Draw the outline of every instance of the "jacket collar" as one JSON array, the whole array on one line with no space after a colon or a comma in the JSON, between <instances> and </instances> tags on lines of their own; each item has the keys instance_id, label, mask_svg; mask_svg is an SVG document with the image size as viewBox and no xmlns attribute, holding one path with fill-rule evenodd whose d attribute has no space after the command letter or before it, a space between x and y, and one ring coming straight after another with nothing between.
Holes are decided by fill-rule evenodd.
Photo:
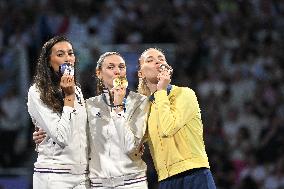
<instances>
[{"instance_id":1,"label":"jacket collar","mask_svg":"<svg viewBox=\"0 0 284 189\"><path fill-rule=\"evenodd\" d=\"M126 119L130 119L131 117L131 116L136 109L139 108L142 103L146 100L147 100L147 97L138 93L137 93L130 91L127 97L125 105L126 109L125 115L126 113ZM103 94L100 95L92 98L91 99L93 108L94 107L99 108L99 114L102 116L110 118L110 113L111 109L110 108L105 102ZM108 93L106 94L105 94L108 101L109 103L109 97Z\"/></svg>"},{"instance_id":2,"label":"jacket collar","mask_svg":"<svg viewBox=\"0 0 284 189\"><path fill-rule=\"evenodd\" d=\"M170 83L167 87L167 95L169 95L171 91L172 87L172 86ZM152 102L156 99L154 97L155 91L153 94L149 96L149 101Z\"/></svg>"}]
</instances>

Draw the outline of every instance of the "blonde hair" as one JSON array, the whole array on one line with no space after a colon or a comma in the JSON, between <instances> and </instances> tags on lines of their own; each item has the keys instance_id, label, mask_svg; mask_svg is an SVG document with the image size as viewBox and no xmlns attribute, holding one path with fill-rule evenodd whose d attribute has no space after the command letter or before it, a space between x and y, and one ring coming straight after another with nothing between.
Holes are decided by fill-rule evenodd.
<instances>
[{"instance_id":1,"label":"blonde hair","mask_svg":"<svg viewBox=\"0 0 284 189\"><path fill-rule=\"evenodd\" d=\"M149 87L148 87L145 79L140 77L139 80L137 91L141 94L148 96L152 95L151 94Z\"/></svg>"},{"instance_id":2,"label":"blonde hair","mask_svg":"<svg viewBox=\"0 0 284 189\"><path fill-rule=\"evenodd\" d=\"M97 64L96 69L101 70L102 66L103 63L106 57L113 55L117 55L123 58L120 53L113 51L111 52L106 52L100 56L97 62Z\"/></svg>"},{"instance_id":3,"label":"blonde hair","mask_svg":"<svg viewBox=\"0 0 284 189\"><path fill-rule=\"evenodd\" d=\"M113 55L115 55L119 56L123 59L124 59L121 55L120 53L113 51L111 52L106 52L100 56L97 62L96 69L97 70L102 70L102 65L106 57ZM99 79L96 74L95 76L96 80L96 91L97 95L101 94L105 88L103 84L103 83L102 79Z\"/></svg>"},{"instance_id":4,"label":"blonde hair","mask_svg":"<svg viewBox=\"0 0 284 189\"><path fill-rule=\"evenodd\" d=\"M148 96L152 95L151 94L151 92L148 86L147 85L146 79L139 77L139 79L137 91L141 94ZM162 53L164 56L164 52L160 49L155 47L150 47L152 48L149 48L143 51L143 52L139 58L138 61L138 73L141 70L142 58L143 55L148 51L153 49L158 51Z\"/></svg>"}]
</instances>

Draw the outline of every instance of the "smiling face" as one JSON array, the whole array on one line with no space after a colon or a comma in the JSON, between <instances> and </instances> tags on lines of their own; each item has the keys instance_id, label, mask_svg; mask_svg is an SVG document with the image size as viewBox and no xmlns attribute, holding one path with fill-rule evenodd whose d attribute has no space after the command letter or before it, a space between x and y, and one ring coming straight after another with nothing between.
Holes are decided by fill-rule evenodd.
<instances>
[{"instance_id":1,"label":"smiling face","mask_svg":"<svg viewBox=\"0 0 284 189\"><path fill-rule=\"evenodd\" d=\"M157 77L160 72L160 65L163 64L167 64L166 59L163 53L157 49L151 48L147 50L141 55L139 63L140 63L139 77L147 79L146 80L146 81L151 83L156 84L158 83L158 79Z\"/></svg>"},{"instance_id":2,"label":"smiling face","mask_svg":"<svg viewBox=\"0 0 284 189\"><path fill-rule=\"evenodd\" d=\"M50 60L50 64L54 71L57 72L59 71L59 66L63 64L64 63L69 63L74 66L75 61L75 57L72 46L69 42L66 41L62 41L57 43L51 48Z\"/></svg>"},{"instance_id":3,"label":"smiling face","mask_svg":"<svg viewBox=\"0 0 284 189\"><path fill-rule=\"evenodd\" d=\"M124 60L121 56L114 54L107 56L104 59L100 68L97 68L96 73L98 78L102 80L105 87L109 89L112 89L113 87L113 80L118 77L126 77L126 65Z\"/></svg>"}]
</instances>

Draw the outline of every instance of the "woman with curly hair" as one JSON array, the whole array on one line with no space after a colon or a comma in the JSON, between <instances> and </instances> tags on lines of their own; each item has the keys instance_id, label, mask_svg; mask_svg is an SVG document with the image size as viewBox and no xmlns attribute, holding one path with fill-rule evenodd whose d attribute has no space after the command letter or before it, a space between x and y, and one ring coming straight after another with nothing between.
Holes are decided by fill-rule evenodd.
<instances>
[{"instance_id":1,"label":"woman with curly hair","mask_svg":"<svg viewBox=\"0 0 284 189\"><path fill-rule=\"evenodd\" d=\"M38 155L37 160L34 165L33 186L34 189L41 188L52 188L56 189L61 188L69 188L82 189L89 188L89 180L87 175L88 155L87 136L86 132L87 124L87 115L83 97L81 90L77 85L76 78L73 71L76 66L76 60L71 42L66 38L62 36L56 36L46 42L43 46L37 63L36 72L31 86L28 93L28 110L34 124L38 128L46 133L37 147ZM63 72L61 68L65 68L71 72Z\"/></svg>"}]
</instances>

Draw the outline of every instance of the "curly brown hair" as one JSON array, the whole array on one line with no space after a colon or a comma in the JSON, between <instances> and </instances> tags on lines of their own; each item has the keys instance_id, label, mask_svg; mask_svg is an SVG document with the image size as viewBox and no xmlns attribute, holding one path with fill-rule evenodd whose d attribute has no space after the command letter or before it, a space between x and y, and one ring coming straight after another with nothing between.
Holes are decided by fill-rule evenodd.
<instances>
[{"instance_id":1,"label":"curly brown hair","mask_svg":"<svg viewBox=\"0 0 284 189\"><path fill-rule=\"evenodd\" d=\"M64 105L63 98L63 94L60 87L60 74L54 71L50 64L50 60L51 50L53 46L57 43L66 41L72 45L72 43L66 37L62 36L55 36L46 42L43 46L41 50L41 52L37 62L36 69L32 84L35 84L36 86L39 90L40 94L40 98L45 105L46 105L55 112L61 114ZM75 83L77 83L76 78L74 75ZM75 64L75 74L76 72L76 62Z\"/></svg>"}]
</instances>

